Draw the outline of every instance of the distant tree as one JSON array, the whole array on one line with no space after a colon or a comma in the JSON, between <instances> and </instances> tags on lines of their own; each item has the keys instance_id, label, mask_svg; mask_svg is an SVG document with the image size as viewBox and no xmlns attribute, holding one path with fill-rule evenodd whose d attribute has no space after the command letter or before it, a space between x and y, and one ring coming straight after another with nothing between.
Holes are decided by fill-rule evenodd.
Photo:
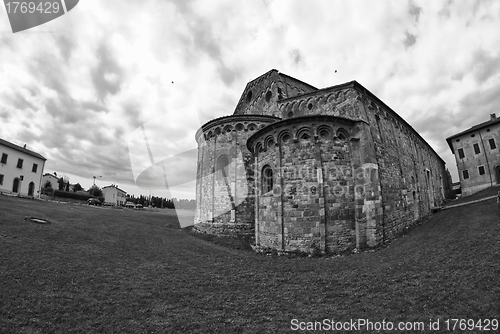
<instances>
[{"instance_id":1,"label":"distant tree","mask_svg":"<svg viewBox=\"0 0 500 334\"><path fill-rule=\"evenodd\" d=\"M74 191L77 192L75 191L79 191L83 190L82 186L78 183L76 183L73 187Z\"/></svg>"},{"instance_id":2,"label":"distant tree","mask_svg":"<svg viewBox=\"0 0 500 334\"><path fill-rule=\"evenodd\" d=\"M43 187L44 188L52 188L52 185L50 181L48 180L47 180Z\"/></svg>"},{"instance_id":3,"label":"distant tree","mask_svg":"<svg viewBox=\"0 0 500 334\"><path fill-rule=\"evenodd\" d=\"M96 185L92 185L87 191L87 192L96 197L102 197L103 195L102 190Z\"/></svg>"},{"instance_id":4,"label":"distant tree","mask_svg":"<svg viewBox=\"0 0 500 334\"><path fill-rule=\"evenodd\" d=\"M63 178L63 177L62 177L58 179L58 190L62 191L62 189L63 191L65 186L65 182Z\"/></svg>"},{"instance_id":5,"label":"distant tree","mask_svg":"<svg viewBox=\"0 0 500 334\"><path fill-rule=\"evenodd\" d=\"M69 185L70 187L69 181L65 183L65 191L69 191Z\"/></svg>"}]
</instances>

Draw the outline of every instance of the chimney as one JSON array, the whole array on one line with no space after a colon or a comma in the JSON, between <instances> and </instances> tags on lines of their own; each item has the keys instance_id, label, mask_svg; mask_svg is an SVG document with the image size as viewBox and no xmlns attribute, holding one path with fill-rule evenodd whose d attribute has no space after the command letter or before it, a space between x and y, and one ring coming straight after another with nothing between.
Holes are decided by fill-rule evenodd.
<instances>
[{"instance_id":1,"label":"chimney","mask_svg":"<svg viewBox=\"0 0 500 334\"><path fill-rule=\"evenodd\" d=\"M496 115L497 114L494 113L490 114L490 121L496 120Z\"/></svg>"}]
</instances>

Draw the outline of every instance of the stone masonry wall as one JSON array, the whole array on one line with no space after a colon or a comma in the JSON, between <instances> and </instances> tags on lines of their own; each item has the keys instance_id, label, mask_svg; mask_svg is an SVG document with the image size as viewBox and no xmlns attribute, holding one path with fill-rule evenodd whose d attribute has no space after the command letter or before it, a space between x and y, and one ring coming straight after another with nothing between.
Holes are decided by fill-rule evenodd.
<instances>
[{"instance_id":1,"label":"stone masonry wall","mask_svg":"<svg viewBox=\"0 0 500 334\"><path fill-rule=\"evenodd\" d=\"M355 234L354 177L352 170L349 139L350 123L339 120L335 123L333 118L322 119L302 121L296 126L290 122L281 122L283 125L261 135L262 140L256 145L257 197L256 241L259 246L292 251L297 250L307 252L319 251L340 252L356 246ZM265 192L262 171L267 165L273 169L274 187L272 191ZM343 137L338 137L341 132Z\"/></svg>"},{"instance_id":2,"label":"stone masonry wall","mask_svg":"<svg viewBox=\"0 0 500 334\"><path fill-rule=\"evenodd\" d=\"M275 70L272 70L248 83L239 101L235 110L234 115L252 114L255 115L268 115L272 116L283 117L278 107L277 102L284 99L317 90L314 87L295 79L282 74Z\"/></svg>"},{"instance_id":3,"label":"stone masonry wall","mask_svg":"<svg viewBox=\"0 0 500 334\"><path fill-rule=\"evenodd\" d=\"M197 206L195 218L195 230L206 233L224 235L254 235L254 196L253 158L245 144L249 136L270 123L275 122L276 118L259 116L235 116L220 119L207 123L197 135L198 147ZM223 175L219 162L225 156L229 160Z\"/></svg>"}]
</instances>

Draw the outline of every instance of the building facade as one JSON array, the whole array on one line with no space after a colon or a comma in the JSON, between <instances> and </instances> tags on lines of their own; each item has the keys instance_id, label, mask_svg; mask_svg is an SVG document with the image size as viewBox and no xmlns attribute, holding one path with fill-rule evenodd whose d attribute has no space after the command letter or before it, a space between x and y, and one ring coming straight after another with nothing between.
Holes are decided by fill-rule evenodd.
<instances>
[{"instance_id":1,"label":"building facade","mask_svg":"<svg viewBox=\"0 0 500 334\"><path fill-rule=\"evenodd\" d=\"M50 181L51 188L57 190L59 186L59 179L56 175L48 173L45 173L44 175L43 173L41 187L44 188L48 181L49 183Z\"/></svg>"},{"instance_id":2,"label":"building facade","mask_svg":"<svg viewBox=\"0 0 500 334\"><path fill-rule=\"evenodd\" d=\"M462 195L467 196L486 188L500 184L500 119L494 113L490 115L490 120L474 126L466 130L452 136L446 139L451 150L455 157L461 185Z\"/></svg>"},{"instance_id":3,"label":"building facade","mask_svg":"<svg viewBox=\"0 0 500 334\"><path fill-rule=\"evenodd\" d=\"M4 140L0 138L0 192L4 193L17 194L22 196L39 197L40 193L43 171L46 158L37 153Z\"/></svg>"},{"instance_id":4,"label":"building facade","mask_svg":"<svg viewBox=\"0 0 500 334\"><path fill-rule=\"evenodd\" d=\"M105 204L106 203L110 203L114 205L115 206L124 206L126 202L126 192L122 190L115 185L109 185L111 186L106 186L101 189L103 194Z\"/></svg>"},{"instance_id":5,"label":"building facade","mask_svg":"<svg viewBox=\"0 0 500 334\"><path fill-rule=\"evenodd\" d=\"M256 247L287 251L322 252L334 253L380 245L394 238L441 203L445 197L445 184L448 180L444 162L416 131L391 109L356 81L323 89L319 89L272 69L271 71L248 83L232 116L223 117L209 122L197 131L198 153L195 230L206 233L233 235L254 235Z\"/></svg>"}]
</instances>

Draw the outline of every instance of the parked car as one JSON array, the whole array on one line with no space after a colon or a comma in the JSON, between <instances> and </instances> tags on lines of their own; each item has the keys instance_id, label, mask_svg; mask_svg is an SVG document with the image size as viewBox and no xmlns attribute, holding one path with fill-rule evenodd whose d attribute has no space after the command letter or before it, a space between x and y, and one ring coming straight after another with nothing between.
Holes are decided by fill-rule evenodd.
<instances>
[{"instance_id":1,"label":"parked car","mask_svg":"<svg viewBox=\"0 0 500 334\"><path fill-rule=\"evenodd\" d=\"M88 204L90 205L101 206L102 204L102 202L97 198L89 198L88 200Z\"/></svg>"},{"instance_id":2,"label":"parked car","mask_svg":"<svg viewBox=\"0 0 500 334\"><path fill-rule=\"evenodd\" d=\"M135 204L133 202L129 201L125 203L125 207L128 208L134 208L135 206Z\"/></svg>"},{"instance_id":3,"label":"parked car","mask_svg":"<svg viewBox=\"0 0 500 334\"><path fill-rule=\"evenodd\" d=\"M135 209L143 209L143 205L141 204L137 204L135 207Z\"/></svg>"}]
</instances>

